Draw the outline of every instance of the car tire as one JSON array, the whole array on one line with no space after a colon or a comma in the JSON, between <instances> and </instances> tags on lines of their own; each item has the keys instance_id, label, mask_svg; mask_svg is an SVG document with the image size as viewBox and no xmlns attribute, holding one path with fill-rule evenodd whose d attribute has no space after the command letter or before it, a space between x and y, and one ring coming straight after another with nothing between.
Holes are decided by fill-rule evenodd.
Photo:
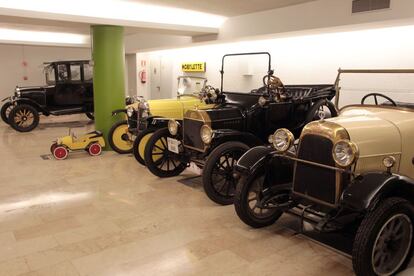
<instances>
[{"instance_id":1,"label":"car tire","mask_svg":"<svg viewBox=\"0 0 414 276\"><path fill-rule=\"evenodd\" d=\"M149 139L145 148L144 157L145 163L148 169L155 175L161 178L171 177L176 176L180 174L185 170L187 166L187 162L184 162L182 155L169 152L167 144L167 137L172 137L169 132L167 128L161 128L153 133L153 134ZM163 169L165 164L167 166L166 170ZM170 168L170 161L172 166L170 170ZM154 159L155 156L160 156L158 157Z\"/></svg>"},{"instance_id":2,"label":"car tire","mask_svg":"<svg viewBox=\"0 0 414 276\"><path fill-rule=\"evenodd\" d=\"M20 132L28 132L32 130L38 126L39 122L39 114L37 110L33 106L25 104L20 104L22 105L17 105L10 111L9 118L9 123L12 128ZM28 122L27 124L25 123Z\"/></svg>"},{"instance_id":3,"label":"car tire","mask_svg":"<svg viewBox=\"0 0 414 276\"><path fill-rule=\"evenodd\" d=\"M228 205L233 203L236 186L236 181L233 177L233 172L234 166L237 162L237 161L250 147L244 143L231 141L222 144L215 148L210 154L206 161L204 168L203 167L202 179L204 190L208 197L217 204Z\"/></svg>"},{"instance_id":4,"label":"car tire","mask_svg":"<svg viewBox=\"0 0 414 276\"><path fill-rule=\"evenodd\" d=\"M10 113L13 108L14 105L11 102L7 102L2 106L1 111L1 117L3 121L7 124L9 124L9 122L8 118Z\"/></svg>"},{"instance_id":5,"label":"car tire","mask_svg":"<svg viewBox=\"0 0 414 276\"><path fill-rule=\"evenodd\" d=\"M144 158L145 152L145 148L148 141L153 134L156 130L157 129L146 129L142 131L136 136L136 137L133 143L133 154L137 162L144 166L146 166Z\"/></svg>"},{"instance_id":6,"label":"car tire","mask_svg":"<svg viewBox=\"0 0 414 276\"><path fill-rule=\"evenodd\" d=\"M338 113L334 105L331 101L325 100L320 100L315 103L312 106L308 112L305 122L306 124L313 121L322 119L322 118L319 113L322 109L323 107L327 107L330 113L330 116L325 118L329 118L338 116Z\"/></svg>"},{"instance_id":7,"label":"car tire","mask_svg":"<svg viewBox=\"0 0 414 276\"><path fill-rule=\"evenodd\" d=\"M358 276L385 275L394 275L406 268L410 260L413 249L413 235L414 209L412 204L408 201L401 198L394 197L382 200L375 209L367 212L359 227L353 244L352 257L354 271ZM381 263L387 263L386 267L381 267Z\"/></svg>"},{"instance_id":8,"label":"car tire","mask_svg":"<svg viewBox=\"0 0 414 276\"><path fill-rule=\"evenodd\" d=\"M120 154L125 154L132 153L133 149L133 140L129 133L127 120L123 120L117 122L113 124L109 131L108 136L108 142L111 148L116 152Z\"/></svg>"},{"instance_id":9,"label":"car tire","mask_svg":"<svg viewBox=\"0 0 414 276\"><path fill-rule=\"evenodd\" d=\"M90 112L86 112L85 114L90 120L94 120L94 113Z\"/></svg>"},{"instance_id":10,"label":"car tire","mask_svg":"<svg viewBox=\"0 0 414 276\"><path fill-rule=\"evenodd\" d=\"M260 228L268 226L274 224L280 217L284 213L280 210L274 209L262 209L266 211L261 211L260 212L260 208L255 206L254 204L254 208L251 203L255 204L254 199L250 197L251 193L255 193L256 198L259 199L260 193L259 187L260 181L264 181L265 170L264 166L262 166L254 171L254 172L247 175L244 175L241 177L237 186L236 193L234 199L234 204L236 212L240 219L246 224L254 228ZM259 209L259 214L255 213L256 208Z\"/></svg>"}]
</instances>

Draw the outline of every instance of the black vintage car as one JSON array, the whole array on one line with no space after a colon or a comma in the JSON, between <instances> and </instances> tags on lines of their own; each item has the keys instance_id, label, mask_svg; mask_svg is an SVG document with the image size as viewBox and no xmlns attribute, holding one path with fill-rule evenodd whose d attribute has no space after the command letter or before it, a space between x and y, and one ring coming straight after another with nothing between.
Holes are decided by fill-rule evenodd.
<instances>
[{"instance_id":1,"label":"black vintage car","mask_svg":"<svg viewBox=\"0 0 414 276\"><path fill-rule=\"evenodd\" d=\"M377 93L369 93L362 97L360 104L353 104L342 107L337 117L309 123L304 128L298 141L294 141L293 135L286 129L278 129L271 137L273 148L261 146L250 149L237 163L235 175L239 179L234 203L237 214L243 222L255 228L264 227L275 223L284 212L298 217L304 231L303 223L308 222L322 235L333 232L338 236L347 237L352 248L348 249L352 257L354 272L359 276L396 275L409 264L414 248L414 174L413 165L414 147L412 143L413 134L414 108L412 103L400 102L386 95ZM414 70L344 70L340 69L337 80L336 106L339 99L339 82L341 74L363 74L365 83L369 74L379 74L384 81L386 74L413 74ZM389 93L395 96L399 93ZM407 93L401 99L406 99Z\"/></svg>"},{"instance_id":2,"label":"black vintage car","mask_svg":"<svg viewBox=\"0 0 414 276\"><path fill-rule=\"evenodd\" d=\"M185 114L182 126L178 121L171 120L167 128L155 132L148 142L145 151L145 161L148 168L152 173L160 177L168 177L180 174L192 162L203 169L202 176L204 189L209 198L220 204L232 204L237 181L233 178L233 168L238 159L251 147L268 143L268 137L278 128L283 127L291 130L295 136L299 135L304 125L309 122L324 116L336 116L337 112L331 100L335 94L335 89L333 84L307 85L284 85L273 73L271 69L271 57L269 53L259 53L250 53L225 55L222 60L221 79L221 88L218 105L214 109L200 110L190 110ZM224 62L228 56L263 55L268 56L268 73L264 76L262 86L247 93L235 92L223 92Z\"/></svg>"},{"instance_id":3,"label":"black vintage car","mask_svg":"<svg viewBox=\"0 0 414 276\"><path fill-rule=\"evenodd\" d=\"M21 132L27 132L36 128L39 122L39 115L64 115L80 113L85 113L91 119L93 119L93 69L89 60L78 60L76 61L57 61L44 64L44 69L46 80L46 85L42 86L20 87L16 87L14 95L2 100L4 103L1 109L1 116L4 122L8 123L14 129Z\"/></svg>"}]
</instances>

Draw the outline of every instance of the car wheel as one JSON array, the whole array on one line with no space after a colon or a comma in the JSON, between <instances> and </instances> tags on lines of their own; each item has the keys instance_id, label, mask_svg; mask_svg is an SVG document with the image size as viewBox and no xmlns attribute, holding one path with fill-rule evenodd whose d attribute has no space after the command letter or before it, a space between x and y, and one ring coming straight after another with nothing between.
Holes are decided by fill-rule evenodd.
<instances>
[{"instance_id":1,"label":"car wheel","mask_svg":"<svg viewBox=\"0 0 414 276\"><path fill-rule=\"evenodd\" d=\"M127 154L132 152L133 148L133 136L131 132L129 132L129 129L128 124L126 120L122 120L122 121L117 122L113 125L109 131L108 136L108 141L111 148L116 152L120 154Z\"/></svg>"},{"instance_id":2,"label":"car wheel","mask_svg":"<svg viewBox=\"0 0 414 276\"><path fill-rule=\"evenodd\" d=\"M215 202L222 205L228 205L233 203L234 196L237 182L233 176L233 169L238 160L249 148L246 144L237 142L230 141L222 144L214 149L209 156L203 169L202 178L203 185L205 192L210 199Z\"/></svg>"},{"instance_id":3,"label":"car wheel","mask_svg":"<svg viewBox=\"0 0 414 276\"><path fill-rule=\"evenodd\" d=\"M413 232L414 208L410 202L401 198L389 198L382 201L374 210L370 211L366 214L359 227L354 241L352 254L353 262L353 267L356 275L366 276L375 275L394 275L405 268L410 260L412 254L413 244Z\"/></svg>"},{"instance_id":4,"label":"car wheel","mask_svg":"<svg viewBox=\"0 0 414 276\"><path fill-rule=\"evenodd\" d=\"M1 111L1 117L3 121L7 124L9 124L9 119L8 121L9 115L11 111L14 107L14 106L11 102L7 102L2 106Z\"/></svg>"},{"instance_id":5,"label":"car wheel","mask_svg":"<svg viewBox=\"0 0 414 276\"><path fill-rule=\"evenodd\" d=\"M66 147L62 146L56 146L53 151L53 156L58 160L63 160L67 158L68 156L68 151Z\"/></svg>"},{"instance_id":6,"label":"car wheel","mask_svg":"<svg viewBox=\"0 0 414 276\"><path fill-rule=\"evenodd\" d=\"M145 147L144 156L145 163L148 169L155 175L163 178L176 176L180 174L185 170L187 166L187 162L183 162L183 158L181 155L168 151L167 138L171 136L167 128L163 128L154 132L152 136L149 139Z\"/></svg>"},{"instance_id":7,"label":"car wheel","mask_svg":"<svg viewBox=\"0 0 414 276\"><path fill-rule=\"evenodd\" d=\"M39 116L38 112L34 107L30 105L22 104L23 105L18 105L13 108L10 112L9 117L9 123L12 128L20 132L28 132L36 128L39 123Z\"/></svg>"},{"instance_id":8,"label":"car wheel","mask_svg":"<svg viewBox=\"0 0 414 276\"><path fill-rule=\"evenodd\" d=\"M252 227L257 228L265 227L274 224L280 217L283 213L282 211L277 209L264 208L258 203L263 199L262 190L263 184L265 180L265 169L263 165L251 174L247 175L241 177L237 186L236 193L234 200L234 204L236 212L239 217L243 222Z\"/></svg>"},{"instance_id":9,"label":"car wheel","mask_svg":"<svg viewBox=\"0 0 414 276\"><path fill-rule=\"evenodd\" d=\"M334 105L331 101L324 100L320 100L313 104L312 106L308 112L305 123L308 123L313 121L322 119L326 118L330 118L338 116L337 110L336 109Z\"/></svg>"},{"instance_id":10,"label":"car wheel","mask_svg":"<svg viewBox=\"0 0 414 276\"><path fill-rule=\"evenodd\" d=\"M96 142L91 144L90 144L87 150L88 150L88 153L92 156L97 156L101 154L102 150L102 148L100 144Z\"/></svg>"},{"instance_id":11,"label":"car wheel","mask_svg":"<svg viewBox=\"0 0 414 276\"><path fill-rule=\"evenodd\" d=\"M152 135L155 131L155 129L146 129L142 131L136 136L136 137L133 144L133 154L135 158L140 164L145 166L145 162L144 158L146 143L147 145L148 141Z\"/></svg>"},{"instance_id":12,"label":"car wheel","mask_svg":"<svg viewBox=\"0 0 414 276\"><path fill-rule=\"evenodd\" d=\"M86 112L85 114L90 120L94 120L94 113L90 112Z\"/></svg>"}]
</instances>

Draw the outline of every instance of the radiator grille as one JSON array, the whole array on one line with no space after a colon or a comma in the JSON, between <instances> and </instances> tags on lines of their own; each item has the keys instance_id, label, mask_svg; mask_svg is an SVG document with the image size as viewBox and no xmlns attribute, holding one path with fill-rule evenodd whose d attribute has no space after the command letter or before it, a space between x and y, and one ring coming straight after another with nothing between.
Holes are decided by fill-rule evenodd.
<instances>
[{"instance_id":1,"label":"radiator grille","mask_svg":"<svg viewBox=\"0 0 414 276\"><path fill-rule=\"evenodd\" d=\"M296 166L294 182L294 191L331 204L335 204L336 200L336 171L319 167L301 162L296 162ZM313 135L305 135L301 140L298 154L298 158L324 165L335 166L335 163L332 156L332 150L333 144L331 140L321 136Z\"/></svg>"},{"instance_id":2,"label":"radiator grille","mask_svg":"<svg viewBox=\"0 0 414 276\"><path fill-rule=\"evenodd\" d=\"M188 119L185 118L183 121L183 125L184 131L183 130L184 140L184 145L189 147L198 149L203 152L205 146L202 140L201 139L200 133L201 127L205 124L203 123L205 122L196 120Z\"/></svg>"}]
</instances>

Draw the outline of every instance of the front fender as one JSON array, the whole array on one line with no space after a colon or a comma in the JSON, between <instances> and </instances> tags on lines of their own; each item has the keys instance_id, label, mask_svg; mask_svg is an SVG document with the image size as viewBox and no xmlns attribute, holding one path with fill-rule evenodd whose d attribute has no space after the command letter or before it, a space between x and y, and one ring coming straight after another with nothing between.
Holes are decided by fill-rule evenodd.
<instances>
[{"instance_id":1,"label":"front fender","mask_svg":"<svg viewBox=\"0 0 414 276\"><path fill-rule=\"evenodd\" d=\"M6 100L11 101L12 99L12 97L10 96L8 97L7 97L1 100L1 102L8 101Z\"/></svg>"},{"instance_id":2,"label":"front fender","mask_svg":"<svg viewBox=\"0 0 414 276\"><path fill-rule=\"evenodd\" d=\"M213 145L218 145L228 141L239 141L246 144L251 147L254 147L263 145L263 142L257 137L251 133L230 129L222 129L220 130L215 130L212 142Z\"/></svg>"},{"instance_id":3,"label":"front fender","mask_svg":"<svg viewBox=\"0 0 414 276\"><path fill-rule=\"evenodd\" d=\"M376 172L372 173L369 173L358 176L342 194L342 205L347 208L360 212L366 211L375 207L378 199L385 197L398 196L405 198L412 201L414 194L414 182L412 179L396 174L392 174L385 172Z\"/></svg>"},{"instance_id":4,"label":"front fender","mask_svg":"<svg viewBox=\"0 0 414 276\"><path fill-rule=\"evenodd\" d=\"M38 112L42 112L45 115L49 115L49 112L36 102L28 98L16 98L15 101L15 103L20 104L27 104L32 106L37 109Z\"/></svg>"},{"instance_id":5,"label":"front fender","mask_svg":"<svg viewBox=\"0 0 414 276\"><path fill-rule=\"evenodd\" d=\"M126 115L126 109L119 109L112 111L112 116L114 116L121 113L125 113Z\"/></svg>"},{"instance_id":6,"label":"front fender","mask_svg":"<svg viewBox=\"0 0 414 276\"><path fill-rule=\"evenodd\" d=\"M238 161L235 168L237 171L243 174L251 174L262 168L264 168L266 172L266 180L263 185L263 190L270 188L277 185L288 184L292 183L293 175L293 168L294 162L290 159L287 158L282 155L278 154L274 149L268 147L262 146L258 146L247 151Z\"/></svg>"}]
</instances>

